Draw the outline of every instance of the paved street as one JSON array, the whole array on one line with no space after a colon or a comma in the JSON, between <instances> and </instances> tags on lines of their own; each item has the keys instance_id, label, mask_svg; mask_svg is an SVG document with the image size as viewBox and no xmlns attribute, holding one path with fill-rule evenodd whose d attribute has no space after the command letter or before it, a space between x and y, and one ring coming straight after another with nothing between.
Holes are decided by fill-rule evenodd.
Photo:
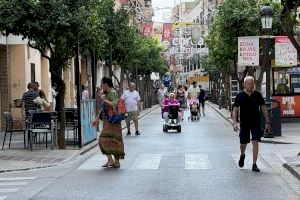
<instances>
[{"instance_id":1,"label":"paved street","mask_svg":"<svg viewBox=\"0 0 300 200\"><path fill-rule=\"evenodd\" d=\"M237 133L233 132L230 124L211 107L207 107L207 115L198 122L189 122L185 120L182 124L182 133L163 133L159 108L142 118L140 122L142 136L124 136L125 150L126 154L125 159L121 163L121 169L104 169L100 167L105 161L105 157L101 155L100 151L96 148L74 161L53 168L0 174L0 199L10 200L15 199L30 199L34 200L47 199L124 199L128 200L143 199L224 199L262 199L279 200L284 199L295 200L300 198L300 184L298 180L282 167L280 159L275 156L274 152L288 146L263 143L261 147L261 155L257 164L262 173L251 172L252 148L248 146L244 168L240 169L237 164L239 156L239 139ZM294 151L299 144L290 144L289 149Z\"/></svg>"}]
</instances>

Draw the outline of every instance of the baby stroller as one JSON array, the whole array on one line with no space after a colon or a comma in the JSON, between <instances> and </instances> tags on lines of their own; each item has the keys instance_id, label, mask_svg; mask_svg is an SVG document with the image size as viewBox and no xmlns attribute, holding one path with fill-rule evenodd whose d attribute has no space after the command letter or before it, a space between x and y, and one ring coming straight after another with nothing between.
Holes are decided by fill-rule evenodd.
<instances>
[{"instance_id":1,"label":"baby stroller","mask_svg":"<svg viewBox=\"0 0 300 200\"><path fill-rule=\"evenodd\" d=\"M188 120L195 121L201 120L200 119L200 111L199 100L197 99L192 99L189 101L190 115L188 118Z\"/></svg>"},{"instance_id":2,"label":"baby stroller","mask_svg":"<svg viewBox=\"0 0 300 200\"><path fill-rule=\"evenodd\" d=\"M181 125L178 123L180 122L178 113L179 113L180 110L179 105L169 105L169 116L168 114L169 119L167 123L163 125L163 130L164 132L168 132L168 130L177 130L177 132L181 132Z\"/></svg>"}]
</instances>

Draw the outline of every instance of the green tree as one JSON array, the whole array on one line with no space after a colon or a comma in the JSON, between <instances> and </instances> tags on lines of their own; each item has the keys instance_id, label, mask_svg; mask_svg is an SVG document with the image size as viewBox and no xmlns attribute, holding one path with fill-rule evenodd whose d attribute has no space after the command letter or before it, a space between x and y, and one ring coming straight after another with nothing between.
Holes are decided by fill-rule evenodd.
<instances>
[{"instance_id":1,"label":"green tree","mask_svg":"<svg viewBox=\"0 0 300 200\"><path fill-rule=\"evenodd\" d=\"M49 61L52 83L56 83L58 87L59 93L57 100L57 107L61 114L59 138L59 148L65 148L65 142L64 138L65 127L64 102L66 86L64 81L62 78L62 70L67 68L69 63L70 58L74 55L74 45L81 41L78 39L84 35L80 34L87 28L86 18L89 18L89 13L84 7L91 1L75 0L51 0L47 1L43 0L0 0L0 30L3 31L7 34L21 35L29 40L29 45L34 48L39 50L43 57L47 58ZM50 55L46 54L49 50Z\"/></svg>"},{"instance_id":2,"label":"green tree","mask_svg":"<svg viewBox=\"0 0 300 200\"><path fill-rule=\"evenodd\" d=\"M257 5L257 2L253 0L226 0L219 8L213 24L206 39L206 43L209 49L209 55L204 59L206 64L206 70L213 76L219 72L222 72L226 74L233 74L233 76L237 78L237 65L238 43L238 37L247 36L260 36L261 26L260 15L261 5ZM278 34L281 30L279 21L280 5L273 3L274 10L273 33ZM254 71L252 67L248 66L244 72L244 77L247 73L253 75ZM260 87L264 71L262 70L256 82L259 88ZM240 83L241 84L241 78Z\"/></svg>"},{"instance_id":3,"label":"green tree","mask_svg":"<svg viewBox=\"0 0 300 200\"><path fill-rule=\"evenodd\" d=\"M298 53L299 56L300 54L300 46L295 37L294 36L300 34L300 30L299 29L300 23L298 14L298 10L297 10L300 5L300 0L283 0L281 1L282 5L282 9L280 17L281 26L285 33L288 37Z\"/></svg>"}]
</instances>

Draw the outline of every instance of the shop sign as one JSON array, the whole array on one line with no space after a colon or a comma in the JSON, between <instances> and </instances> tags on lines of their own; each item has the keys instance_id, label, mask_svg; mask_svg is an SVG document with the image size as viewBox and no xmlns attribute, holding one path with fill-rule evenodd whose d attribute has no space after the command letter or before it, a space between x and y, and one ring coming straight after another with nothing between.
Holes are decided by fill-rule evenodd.
<instances>
[{"instance_id":1,"label":"shop sign","mask_svg":"<svg viewBox=\"0 0 300 200\"><path fill-rule=\"evenodd\" d=\"M282 67L287 67L296 66L297 64L297 51L287 36L275 36L275 66Z\"/></svg>"},{"instance_id":2,"label":"shop sign","mask_svg":"<svg viewBox=\"0 0 300 200\"><path fill-rule=\"evenodd\" d=\"M280 102L281 117L300 117L300 96L273 96L274 99Z\"/></svg>"},{"instance_id":3,"label":"shop sign","mask_svg":"<svg viewBox=\"0 0 300 200\"><path fill-rule=\"evenodd\" d=\"M238 40L238 65L241 66L259 66L259 37L255 36L253 37L239 37Z\"/></svg>"}]
</instances>

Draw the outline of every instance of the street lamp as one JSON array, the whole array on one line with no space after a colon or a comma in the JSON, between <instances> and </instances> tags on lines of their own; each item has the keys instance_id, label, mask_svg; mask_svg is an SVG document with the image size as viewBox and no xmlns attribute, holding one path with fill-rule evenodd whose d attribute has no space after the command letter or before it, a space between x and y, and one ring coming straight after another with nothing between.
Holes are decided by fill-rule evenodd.
<instances>
[{"instance_id":1,"label":"street lamp","mask_svg":"<svg viewBox=\"0 0 300 200\"><path fill-rule=\"evenodd\" d=\"M265 69L266 73L266 104L269 111L271 110L270 91L270 67L272 66L269 66L270 62L269 45L270 47L270 37L271 39L270 33L272 28L272 24L273 18L272 19L273 12L272 7L267 2L261 9L261 21L262 25L264 42L263 61L263 68ZM270 137L273 137L273 135L269 133L270 134L265 135L266 138L266 136Z\"/></svg>"}]
</instances>

